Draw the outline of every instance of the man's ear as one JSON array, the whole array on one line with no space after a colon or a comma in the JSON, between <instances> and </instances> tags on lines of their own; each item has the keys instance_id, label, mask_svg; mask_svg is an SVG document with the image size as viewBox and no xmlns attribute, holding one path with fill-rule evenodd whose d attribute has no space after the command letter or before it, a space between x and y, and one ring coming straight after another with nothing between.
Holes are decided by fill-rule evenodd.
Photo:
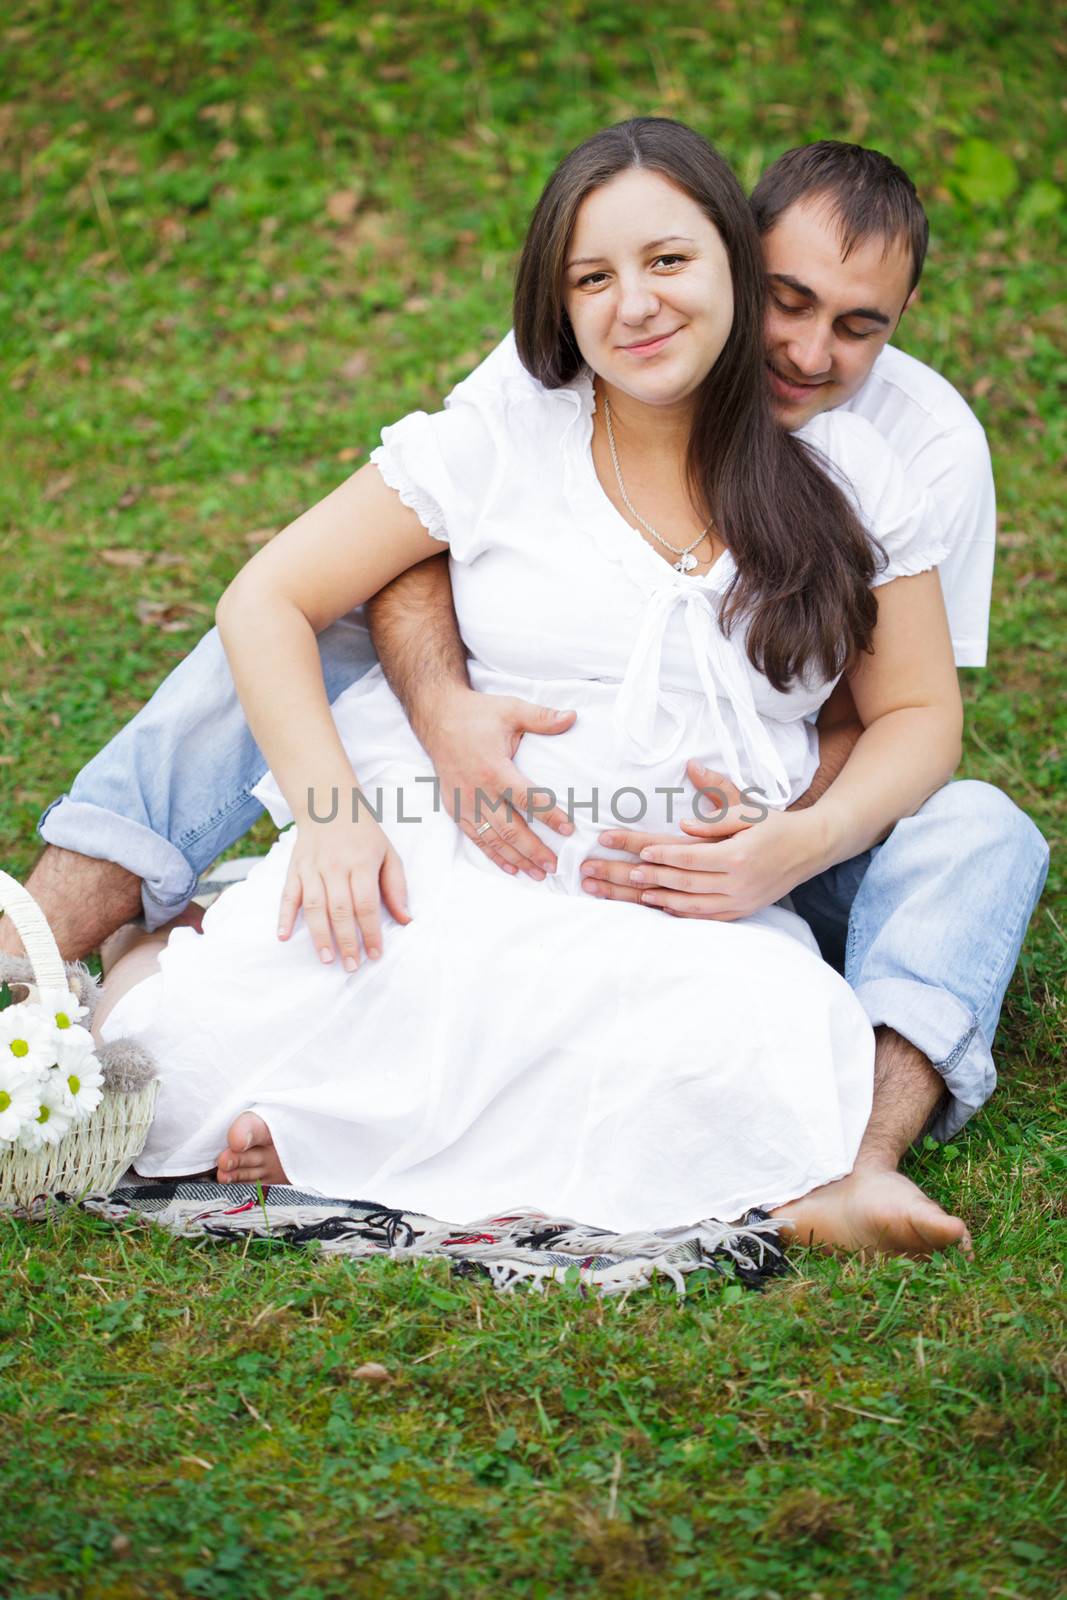
<instances>
[{"instance_id":1,"label":"man's ear","mask_svg":"<svg viewBox=\"0 0 1067 1600\"><path fill-rule=\"evenodd\" d=\"M919 296L920 290L919 285L916 285L910 292L901 309L900 318L915 303Z\"/></svg>"}]
</instances>

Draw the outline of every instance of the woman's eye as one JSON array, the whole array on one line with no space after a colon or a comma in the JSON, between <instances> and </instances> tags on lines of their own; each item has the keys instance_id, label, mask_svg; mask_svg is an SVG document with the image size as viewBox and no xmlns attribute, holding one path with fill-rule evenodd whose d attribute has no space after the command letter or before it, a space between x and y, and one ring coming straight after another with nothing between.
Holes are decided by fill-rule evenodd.
<instances>
[{"instance_id":1,"label":"woman's eye","mask_svg":"<svg viewBox=\"0 0 1067 1600\"><path fill-rule=\"evenodd\" d=\"M606 274L602 272L596 272L584 276L577 281L577 288L594 287L606 278Z\"/></svg>"},{"instance_id":2,"label":"woman's eye","mask_svg":"<svg viewBox=\"0 0 1067 1600\"><path fill-rule=\"evenodd\" d=\"M665 255L656 258L656 264L665 264L670 265L684 262L687 258L681 255Z\"/></svg>"},{"instance_id":3,"label":"woman's eye","mask_svg":"<svg viewBox=\"0 0 1067 1600\"><path fill-rule=\"evenodd\" d=\"M804 305L789 304L782 301L775 296L772 297L773 302L777 309L788 314L799 313L805 309Z\"/></svg>"}]
</instances>

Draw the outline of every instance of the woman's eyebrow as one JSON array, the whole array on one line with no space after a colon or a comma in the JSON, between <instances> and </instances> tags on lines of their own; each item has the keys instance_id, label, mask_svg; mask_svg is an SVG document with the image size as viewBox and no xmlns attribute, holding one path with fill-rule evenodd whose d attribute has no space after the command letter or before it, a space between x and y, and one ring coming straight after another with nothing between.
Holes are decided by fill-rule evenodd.
<instances>
[{"instance_id":1,"label":"woman's eyebrow","mask_svg":"<svg viewBox=\"0 0 1067 1600\"><path fill-rule=\"evenodd\" d=\"M815 291L789 274L772 273L767 275L769 281L780 284L818 304L819 298ZM883 312L874 308L856 307L845 312L839 313L839 317L846 318L854 317L870 320L880 325L889 326L892 319Z\"/></svg>"},{"instance_id":2,"label":"woman's eyebrow","mask_svg":"<svg viewBox=\"0 0 1067 1600\"><path fill-rule=\"evenodd\" d=\"M695 240L687 236L672 235L649 241L639 248L641 253L657 248L669 243L680 243L695 244ZM603 255L596 257L575 258L567 263L567 269L579 266L595 263L606 259Z\"/></svg>"}]
</instances>

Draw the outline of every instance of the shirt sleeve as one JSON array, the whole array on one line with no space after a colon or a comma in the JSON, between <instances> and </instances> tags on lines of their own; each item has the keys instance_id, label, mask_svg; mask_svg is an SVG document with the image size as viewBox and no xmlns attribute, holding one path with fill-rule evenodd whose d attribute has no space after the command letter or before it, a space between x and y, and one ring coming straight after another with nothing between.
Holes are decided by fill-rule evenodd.
<instances>
[{"instance_id":1,"label":"shirt sleeve","mask_svg":"<svg viewBox=\"0 0 1067 1600\"><path fill-rule=\"evenodd\" d=\"M397 492L403 504L413 510L432 537L448 544L451 556L462 564L472 561L486 546L480 534L482 515L493 477L495 450L489 431L480 414L472 407L459 405L431 415L418 410L382 430L382 443L371 452L370 460L376 465L385 483Z\"/></svg>"},{"instance_id":2,"label":"shirt sleeve","mask_svg":"<svg viewBox=\"0 0 1067 1600\"><path fill-rule=\"evenodd\" d=\"M867 530L882 550L871 586L878 587L900 576L911 576L940 566L949 548L936 506L927 492L911 486L896 454L872 425L856 415L836 410L817 417L801 431L849 498Z\"/></svg>"},{"instance_id":3,"label":"shirt sleeve","mask_svg":"<svg viewBox=\"0 0 1067 1600\"><path fill-rule=\"evenodd\" d=\"M976 425L946 430L924 446L909 465L924 484L938 511L948 544L948 553L939 567L957 664L962 667L980 667L986 665L991 595L996 536L996 507L994 481L988 445L982 427Z\"/></svg>"}]
</instances>

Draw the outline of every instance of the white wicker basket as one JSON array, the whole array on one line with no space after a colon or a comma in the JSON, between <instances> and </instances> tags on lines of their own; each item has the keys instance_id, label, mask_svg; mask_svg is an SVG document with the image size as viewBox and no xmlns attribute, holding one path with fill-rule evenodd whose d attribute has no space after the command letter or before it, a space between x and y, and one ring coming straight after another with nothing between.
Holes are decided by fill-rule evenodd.
<instances>
[{"instance_id":1,"label":"white wicker basket","mask_svg":"<svg viewBox=\"0 0 1067 1600\"><path fill-rule=\"evenodd\" d=\"M159 1083L154 1079L141 1088L127 1094L105 1086L103 1100L87 1120L74 1124L58 1144L32 1153L15 1146L0 1156L0 1207L28 1206L45 1196L61 1193L79 1197L91 1192L108 1193L143 1147L151 1124ZM24 887L8 874L0 870L0 907L10 918L22 939L38 988L72 987L44 914Z\"/></svg>"}]
</instances>

